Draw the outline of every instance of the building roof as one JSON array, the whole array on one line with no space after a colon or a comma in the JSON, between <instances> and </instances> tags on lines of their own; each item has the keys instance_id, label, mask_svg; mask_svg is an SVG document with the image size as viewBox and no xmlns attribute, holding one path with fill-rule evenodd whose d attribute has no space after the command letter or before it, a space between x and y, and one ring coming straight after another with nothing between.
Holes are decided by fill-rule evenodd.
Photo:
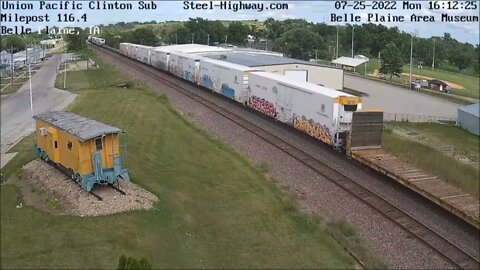
<instances>
[{"instance_id":1,"label":"building roof","mask_svg":"<svg viewBox=\"0 0 480 270\"><path fill-rule=\"evenodd\" d=\"M440 85L448 86L449 85L444 82L440 80L434 79L433 80L429 80L427 81L431 84Z\"/></svg>"},{"instance_id":2,"label":"building roof","mask_svg":"<svg viewBox=\"0 0 480 270\"><path fill-rule=\"evenodd\" d=\"M276 55L260 53L256 52L234 51L235 52L215 54L205 55L207 57L228 62L251 67L256 67L276 65L295 64L302 64L309 65L322 66L317 64L301 60L290 58L283 57Z\"/></svg>"},{"instance_id":3,"label":"building roof","mask_svg":"<svg viewBox=\"0 0 480 270\"><path fill-rule=\"evenodd\" d=\"M341 65L345 66L356 67L367 62L368 62L368 58L358 58L344 57L342 56L332 61L332 63Z\"/></svg>"},{"instance_id":4,"label":"building roof","mask_svg":"<svg viewBox=\"0 0 480 270\"><path fill-rule=\"evenodd\" d=\"M103 135L115 133L120 133L122 130L116 127L104 124L97 121L74 114L69 112L61 111L51 111L33 116L34 119L40 120L45 122L70 134L76 136L81 142L86 141Z\"/></svg>"},{"instance_id":5,"label":"building roof","mask_svg":"<svg viewBox=\"0 0 480 270\"><path fill-rule=\"evenodd\" d=\"M207 62L212 64L217 65L221 67L228 68L245 72L246 71L250 71L259 70L257 67L257 69L252 67L246 66L228 62L204 57L201 61L203 62Z\"/></svg>"},{"instance_id":6,"label":"building roof","mask_svg":"<svg viewBox=\"0 0 480 270\"><path fill-rule=\"evenodd\" d=\"M169 45L157 47L155 48L164 51L172 51L190 54L191 53L199 54L203 53L222 52L226 52L231 51L231 49L227 49L215 46L209 46L200 44L196 44L192 43L193 44L185 44Z\"/></svg>"},{"instance_id":7,"label":"building roof","mask_svg":"<svg viewBox=\"0 0 480 270\"><path fill-rule=\"evenodd\" d=\"M289 78L285 76L269 72L260 71L250 73L257 75L277 81L281 83L297 89L301 89L302 91L316 93L333 98L342 96L347 97L357 97L352 95L339 91L318 85L311 83L300 81L296 81Z\"/></svg>"},{"instance_id":8,"label":"building roof","mask_svg":"<svg viewBox=\"0 0 480 270\"><path fill-rule=\"evenodd\" d=\"M473 104L465 106L458 108L460 110L472 115L476 116L478 119L480 112L480 103L475 103L477 104Z\"/></svg>"}]
</instances>

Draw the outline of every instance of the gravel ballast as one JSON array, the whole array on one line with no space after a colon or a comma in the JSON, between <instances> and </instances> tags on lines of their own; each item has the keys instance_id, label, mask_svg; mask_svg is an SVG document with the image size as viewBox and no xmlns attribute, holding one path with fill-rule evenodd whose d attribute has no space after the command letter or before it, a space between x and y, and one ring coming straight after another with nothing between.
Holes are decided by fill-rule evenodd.
<instances>
[{"instance_id":1,"label":"gravel ballast","mask_svg":"<svg viewBox=\"0 0 480 270\"><path fill-rule=\"evenodd\" d=\"M269 177L281 186L298 195L296 197L303 209L307 209L314 215L321 215L332 220L345 219L355 225L360 236L377 255L382 258L393 268L453 268L450 264L432 250L393 223L318 174L283 152L225 118L167 86L157 82L147 75L126 65L118 60L104 55L106 60L116 65L119 70L145 83L154 90L167 95L173 107L197 126L207 131L249 159L257 163L267 162L270 166ZM302 148L359 182L383 196L391 202L419 218L423 222L440 231L448 232L449 238L455 239L457 244L473 249L476 242L472 241L471 234L452 220L447 219L436 209L415 196L385 180L384 176L376 176L328 148L297 133L293 133L265 118L248 111L244 108L233 106L230 102L202 91L217 102L231 107L240 114L244 115L276 134Z\"/></svg>"},{"instance_id":2,"label":"gravel ballast","mask_svg":"<svg viewBox=\"0 0 480 270\"><path fill-rule=\"evenodd\" d=\"M53 199L60 204L59 210L58 214L78 216L103 216L123 212L142 209L152 209L155 203L158 199L155 195L133 183L120 180L120 189L126 193L126 196L111 187L98 185L94 185L93 192L102 198L101 201L91 194L85 191L72 180L50 165L40 160L35 160L23 166L24 180L35 190L39 190L45 198Z\"/></svg>"}]
</instances>

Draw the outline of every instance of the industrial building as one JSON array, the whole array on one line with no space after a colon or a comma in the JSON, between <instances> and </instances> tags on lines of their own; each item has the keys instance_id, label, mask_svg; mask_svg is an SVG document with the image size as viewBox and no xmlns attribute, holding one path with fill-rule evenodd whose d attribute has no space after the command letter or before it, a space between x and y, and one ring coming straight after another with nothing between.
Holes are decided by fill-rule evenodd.
<instances>
[{"instance_id":1,"label":"industrial building","mask_svg":"<svg viewBox=\"0 0 480 270\"><path fill-rule=\"evenodd\" d=\"M177 45L170 45L158 47L155 49L165 52L177 52L187 54L193 54L244 66L254 69L258 69L273 73L284 75L289 78L305 82L309 82L315 84L338 90L343 90L344 73L342 69L328 66L321 65L306 61L290 58L283 57L281 53L244 48L226 48L219 46L210 46L198 44L181 44Z\"/></svg>"},{"instance_id":2,"label":"industrial building","mask_svg":"<svg viewBox=\"0 0 480 270\"><path fill-rule=\"evenodd\" d=\"M312 83L334 89L343 90L344 72L342 69L321 65L297 59L282 57L277 55L261 53L262 52L233 51L231 52L221 53L204 55L204 56L236 64L264 70L268 72L279 74L295 80Z\"/></svg>"},{"instance_id":3,"label":"industrial building","mask_svg":"<svg viewBox=\"0 0 480 270\"><path fill-rule=\"evenodd\" d=\"M480 110L480 103L476 103L476 104L469 105L458 108L458 126L478 136L480 136L479 118Z\"/></svg>"}]
</instances>

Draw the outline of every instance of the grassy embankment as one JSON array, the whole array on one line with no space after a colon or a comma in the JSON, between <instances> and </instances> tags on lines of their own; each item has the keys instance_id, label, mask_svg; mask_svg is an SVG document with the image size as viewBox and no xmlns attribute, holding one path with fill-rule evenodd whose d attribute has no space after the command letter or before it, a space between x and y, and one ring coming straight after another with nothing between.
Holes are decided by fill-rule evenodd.
<instances>
[{"instance_id":1,"label":"grassy embankment","mask_svg":"<svg viewBox=\"0 0 480 270\"><path fill-rule=\"evenodd\" d=\"M120 74L111 66L99 62L100 70L70 72L66 88L79 94L76 102L69 109L74 112L127 130L128 160L127 164L132 180L159 196L159 202L153 211L137 211L104 217L86 218L50 215L27 206L20 209L15 207L19 200L19 189L11 185L1 185L1 268L114 268L121 253L137 257L147 257L155 268L353 268L354 262L333 239L333 235L352 249L371 267L384 268L384 264L372 256L359 240L351 226L344 222L329 223L318 217L310 217L299 212L292 198L264 177L264 172L224 145L208 136L205 132L194 127L171 108L166 98L152 93ZM20 166L33 158L30 137L17 146L17 151L22 151L2 171L4 175L14 173ZM130 88L125 89L114 86L129 81ZM63 85L60 75L56 84Z\"/></svg>"},{"instance_id":2,"label":"grassy embankment","mask_svg":"<svg viewBox=\"0 0 480 270\"><path fill-rule=\"evenodd\" d=\"M462 156L466 157L473 162L479 162L479 137L452 125L416 123L397 123L395 124L389 124L387 129L383 136L383 147L388 151L399 154L403 158L422 169L436 175L478 198L480 195L479 170L473 166L457 159L454 156ZM400 129L423 139L419 140L413 140L407 136L401 135L394 129ZM444 153L438 145L444 145L453 151L453 156Z\"/></svg>"}]
</instances>

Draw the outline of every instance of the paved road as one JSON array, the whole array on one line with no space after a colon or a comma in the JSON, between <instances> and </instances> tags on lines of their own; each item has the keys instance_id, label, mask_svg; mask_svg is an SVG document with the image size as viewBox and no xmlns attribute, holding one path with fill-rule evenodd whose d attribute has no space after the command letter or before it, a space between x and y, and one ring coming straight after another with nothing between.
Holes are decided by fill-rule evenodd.
<instances>
[{"instance_id":1,"label":"paved road","mask_svg":"<svg viewBox=\"0 0 480 270\"><path fill-rule=\"evenodd\" d=\"M344 86L356 90L369 94L369 97L362 97L363 103L365 109L380 109L388 113L395 113L419 115L424 115L457 119L457 108L462 105L457 104L424 94L419 93L403 88L379 82L345 74L344 81Z\"/></svg>"},{"instance_id":2,"label":"paved road","mask_svg":"<svg viewBox=\"0 0 480 270\"><path fill-rule=\"evenodd\" d=\"M2 159L5 158L4 153L23 137L34 131L30 106L29 83L27 82L15 93L1 100L1 149ZM60 110L64 108L75 99L76 95L69 92L54 88L55 79L57 74L57 68L59 65L60 55L54 55L49 59L43 65L32 78L33 99L34 109L34 114L42 113L48 110Z\"/></svg>"}]
</instances>

